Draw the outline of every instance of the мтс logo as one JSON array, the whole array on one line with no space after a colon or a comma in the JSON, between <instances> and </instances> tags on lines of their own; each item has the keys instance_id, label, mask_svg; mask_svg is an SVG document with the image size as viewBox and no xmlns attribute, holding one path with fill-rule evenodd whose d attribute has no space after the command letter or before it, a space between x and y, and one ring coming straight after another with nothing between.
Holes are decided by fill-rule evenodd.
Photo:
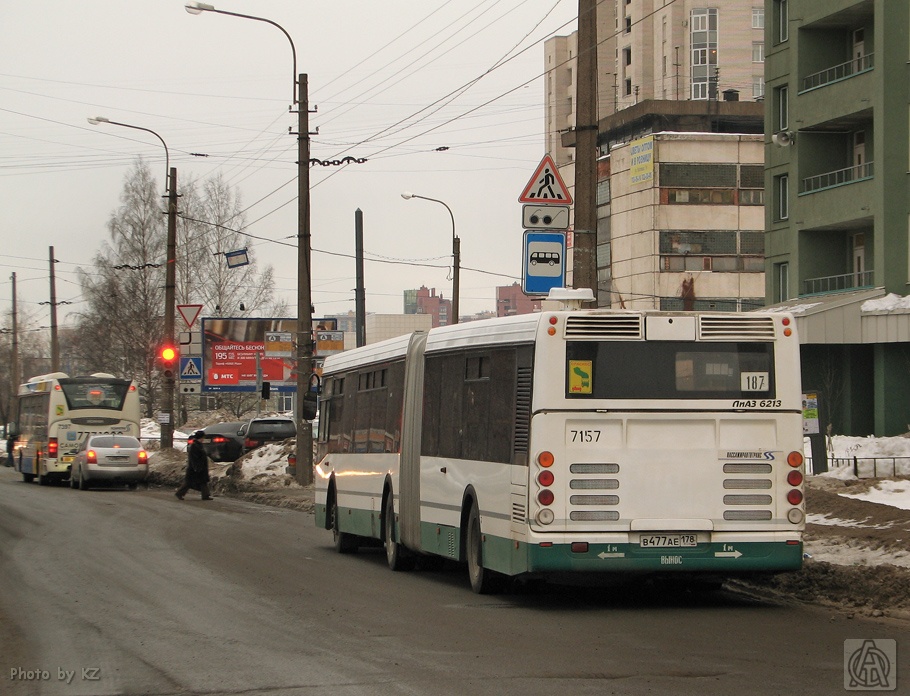
<instances>
[{"instance_id":1,"label":"\u043c\u0442\u0441 logo","mask_svg":"<svg viewBox=\"0 0 910 696\"><path fill-rule=\"evenodd\" d=\"M844 690L863 691L892 691L896 689L896 641L892 639L845 639L844 644Z\"/></svg>"}]
</instances>

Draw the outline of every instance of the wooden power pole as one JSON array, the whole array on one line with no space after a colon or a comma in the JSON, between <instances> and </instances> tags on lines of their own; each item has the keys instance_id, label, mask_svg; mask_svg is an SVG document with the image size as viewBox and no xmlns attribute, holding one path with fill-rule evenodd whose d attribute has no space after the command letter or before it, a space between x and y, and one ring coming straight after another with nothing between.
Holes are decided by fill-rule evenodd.
<instances>
[{"instance_id":1,"label":"wooden power pole","mask_svg":"<svg viewBox=\"0 0 910 696\"><path fill-rule=\"evenodd\" d=\"M596 238L597 223L596 212L596 169L598 128L596 106L597 44L597 25L596 20L597 0L578 0L578 46L576 92L576 149L573 283L575 288L590 288L597 299Z\"/></svg>"}]
</instances>

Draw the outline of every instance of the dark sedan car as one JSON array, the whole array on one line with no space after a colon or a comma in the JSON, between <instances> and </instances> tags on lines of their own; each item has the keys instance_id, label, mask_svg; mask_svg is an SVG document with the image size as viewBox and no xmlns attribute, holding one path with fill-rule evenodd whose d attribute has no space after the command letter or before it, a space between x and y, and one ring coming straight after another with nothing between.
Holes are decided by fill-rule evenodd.
<instances>
[{"instance_id":1,"label":"dark sedan car","mask_svg":"<svg viewBox=\"0 0 910 696\"><path fill-rule=\"evenodd\" d=\"M243 454L244 448L243 431L246 421L238 421L213 424L202 429L205 434L202 445L210 459L214 462L233 462ZM193 441L191 436L189 442Z\"/></svg>"},{"instance_id":2,"label":"dark sedan car","mask_svg":"<svg viewBox=\"0 0 910 696\"><path fill-rule=\"evenodd\" d=\"M291 418L277 417L252 418L241 431L244 438L243 449L247 452L269 442L276 442L296 437L296 428L295 423Z\"/></svg>"}]
</instances>

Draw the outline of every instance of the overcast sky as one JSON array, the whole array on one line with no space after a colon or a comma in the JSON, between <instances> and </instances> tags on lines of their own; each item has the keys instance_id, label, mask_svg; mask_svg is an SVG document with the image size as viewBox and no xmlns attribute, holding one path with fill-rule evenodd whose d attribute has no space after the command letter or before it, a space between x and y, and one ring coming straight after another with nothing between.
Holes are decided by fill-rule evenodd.
<instances>
[{"instance_id":1,"label":"overcast sky","mask_svg":"<svg viewBox=\"0 0 910 696\"><path fill-rule=\"evenodd\" d=\"M435 202L401 199L403 190L445 201L453 211L461 244L461 314L495 309L495 287L520 280L522 226L518 197L544 153L544 39L574 31L577 0L222 0L216 9L265 17L284 27L297 47L297 71L308 74L313 140L313 158L366 157L364 165L311 168L313 296L317 316L354 310L354 260L337 255L354 253L354 212L361 208L365 222L367 312L400 313L403 290L423 284L451 297L451 223L447 210ZM298 117L290 112L294 71L290 43L278 29L265 23L210 13L189 15L181 0L44 0L0 3L0 263L0 310L8 313L11 301L10 274L16 271L20 308L35 315L35 325L48 326L48 258L48 247L55 246L58 303L58 322L70 324L83 309L75 269L88 268L108 236L107 222L118 205L124 179L139 155L148 162L165 193L164 149L153 135L110 125L90 126L86 118L98 115L156 131L166 141L179 181L221 173L240 194L251 235L292 244L297 230L296 139L287 133ZM279 294L296 309L296 250L273 242L249 239L260 262L274 266ZM411 264L370 262L380 257Z\"/></svg>"}]
</instances>

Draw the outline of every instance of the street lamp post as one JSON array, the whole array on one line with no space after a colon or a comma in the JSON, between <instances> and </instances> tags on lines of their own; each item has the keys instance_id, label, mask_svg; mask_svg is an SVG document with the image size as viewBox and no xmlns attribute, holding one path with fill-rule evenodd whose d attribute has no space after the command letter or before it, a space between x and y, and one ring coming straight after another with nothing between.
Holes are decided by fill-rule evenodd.
<instances>
[{"instance_id":1,"label":"street lamp post","mask_svg":"<svg viewBox=\"0 0 910 696\"><path fill-rule=\"evenodd\" d=\"M313 366L311 280L311 248L309 174L310 144L308 118L308 90L307 75L302 73L298 75L295 45L287 31L274 21L262 17L219 10L209 3L193 2L185 5L186 12L196 15L207 12L264 22L277 28L285 35L291 46L293 62L293 105L297 105L298 115L298 260L297 329L296 355L297 363L297 465L297 481L304 485L313 483L313 443L311 422L303 417L305 410L305 396L309 389Z\"/></svg>"},{"instance_id":2,"label":"street lamp post","mask_svg":"<svg viewBox=\"0 0 910 696\"><path fill-rule=\"evenodd\" d=\"M175 334L174 321L176 310L176 255L177 175L176 168L169 167L169 151L163 138L156 132L147 128L114 121L102 116L87 118L89 124L96 125L103 123L147 132L158 138L164 147L166 158L166 191L168 200L167 221L166 263L164 330L164 341L172 347L175 343ZM173 447L175 374L164 374L164 386L162 391L161 410L166 416L165 422L161 423L160 445L162 449Z\"/></svg>"},{"instance_id":3,"label":"street lamp post","mask_svg":"<svg viewBox=\"0 0 910 696\"><path fill-rule=\"evenodd\" d=\"M444 206L447 210L450 216L452 225L453 269L452 310L451 324L457 324L459 319L460 270L460 240L456 233L455 219L452 210L444 201L408 192L404 192L400 195L406 200L414 198L426 200L438 203Z\"/></svg>"}]
</instances>

